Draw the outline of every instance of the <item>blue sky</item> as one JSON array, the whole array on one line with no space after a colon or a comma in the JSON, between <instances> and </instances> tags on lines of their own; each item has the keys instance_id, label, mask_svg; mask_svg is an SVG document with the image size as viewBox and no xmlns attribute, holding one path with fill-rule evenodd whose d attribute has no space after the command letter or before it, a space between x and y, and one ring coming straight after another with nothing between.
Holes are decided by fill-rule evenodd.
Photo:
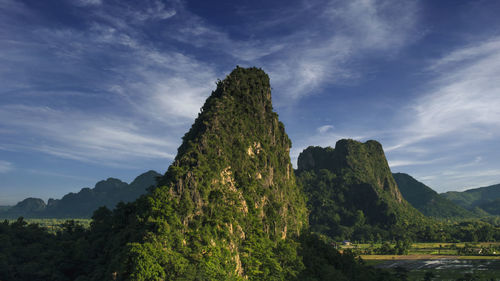
<instances>
[{"instance_id":1,"label":"blue sky","mask_svg":"<svg viewBox=\"0 0 500 281\"><path fill-rule=\"evenodd\" d=\"M215 87L216 80L224 78L236 65L261 67L270 75L275 109L279 114L293 143L291 154L294 164L299 153L309 145L333 146L339 138L374 139L382 143L393 171L408 173L440 192L500 183L500 32L500 1L413 1L391 0L313 1L165 1L155 0L133 1L80 0L42 1L0 0L0 157L0 204L14 204L25 197L56 198L109 177L115 177L127 181L150 169L163 173L171 162L184 134L190 127L204 101Z\"/></svg>"}]
</instances>

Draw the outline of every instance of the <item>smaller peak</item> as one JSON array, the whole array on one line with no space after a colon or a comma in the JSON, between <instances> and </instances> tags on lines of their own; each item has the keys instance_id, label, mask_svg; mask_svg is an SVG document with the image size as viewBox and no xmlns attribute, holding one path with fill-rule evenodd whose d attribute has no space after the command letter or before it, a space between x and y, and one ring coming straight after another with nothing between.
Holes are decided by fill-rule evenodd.
<instances>
[{"instance_id":1,"label":"smaller peak","mask_svg":"<svg viewBox=\"0 0 500 281\"><path fill-rule=\"evenodd\" d=\"M116 188L127 186L128 184L124 182L119 179L113 178L107 178L109 179L99 181L99 182L95 184L94 191L101 192L101 191L105 191Z\"/></svg>"},{"instance_id":2,"label":"smaller peak","mask_svg":"<svg viewBox=\"0 0 500 281\"><path fill-rule=\"evenodd\" d=\"M20 210L28 212L31 212L42 211L46 206L45 202L42 200L43 199L30 197L23 200L17 203L13 208L13 210Z\"/></svg>"},{"instance_id":3,"label":"smaller peak","mask_svg":"<svg viewBox=\"0 0 500 281\"><path fill-rule=\"evenodd\" d=\"M362 142L352 139L341 139L336 142L335 149L342 148L342 147L346 147L355 146L363 144Z\"/></svg>"},{"instance_id":4,"label":"smaller peak","mask_svg":"<svg viewBox=\"0 0 500 281\"><path fill-rule=\"evenodd\" d=\"M329 169L333 162L334 154L335 150L331 147L309 146L299 154L297 162L298 170L312 170Z\"/></svg>"},{"instance_id":5,"label":"smaller peak","mask_svg":"<svg viewBox=\"0 0 500 281\"><path fill-rule=\"evenodd\" d=\"M159 173L153 170L149 170L149 171L143 173L135 178L130 184L132 186L137 184L141 184L146 181L151 181L156 182L157 178L161 177L162 175Z\"/></svg>"},{"instance_id":6,"label":"smaller peak","mask_svg":"<svg viewBox=\"0 0 500 281\"><path fill-rule=\"evenodd\" d=\"M143 173L136 177L136 179L140 177L151 176L161 176L161 174L153 170L149 170L149 171Z\"/></svg>"},{"instance_id":7,"label":"smaller peak","mask_svg":"<svg viewBox=\"0 0 500 281\"><path fill-rule=\"evenodd\" d=\"M375 150L383 153L383 148L380 142L379 142L375 140L369 140L365 142L364 143L353 139L342 139L336 142L335 149L341 151L349 151L354 148L359 147L364 147L366 148Z\"/></svg>"}]
</instances>

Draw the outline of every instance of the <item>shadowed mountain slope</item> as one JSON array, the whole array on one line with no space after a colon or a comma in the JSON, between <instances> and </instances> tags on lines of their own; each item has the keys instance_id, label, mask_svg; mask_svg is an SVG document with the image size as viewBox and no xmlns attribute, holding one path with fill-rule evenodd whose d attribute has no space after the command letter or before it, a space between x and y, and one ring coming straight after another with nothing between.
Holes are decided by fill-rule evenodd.
<instances>
[{"instance_id":1,"label":"shadowed mountain slope","mask_svg":"<svg viewBox=\"0 0 500 281\"><path fill-rule=\"evenodd\" d=\"M459 218L474 217L475 214L456 204L445 198L429 187L413 178L409 175L404 173L394 173L393 176L404 198L414 207L424 214L424 215L439 218L453 218L451 217Z\"/></svg>"}]
</instances>

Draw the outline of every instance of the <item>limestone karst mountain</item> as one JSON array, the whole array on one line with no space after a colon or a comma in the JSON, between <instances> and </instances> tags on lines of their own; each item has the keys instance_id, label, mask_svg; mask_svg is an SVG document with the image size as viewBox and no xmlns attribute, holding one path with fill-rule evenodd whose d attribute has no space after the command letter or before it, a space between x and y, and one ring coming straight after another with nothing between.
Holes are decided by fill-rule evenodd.
<instances>
[{"instance_id":1,"label":"limestone karst mountain","mask_svg":"<svg viewBox=\"0 0 500 281\"><path fill-rule=\"evenodd\" d=\"M308 206L311 211L310 222L312 229L338 239L347 238L370 239L378 235L389 236L388 232L394 227L407 225L412 221L424 219L422 214L412 207L402 196L392 175L380 143L371 140L364 143L353 140L344 139L337 142L335 148L309 147L299 155L297 174L308 196Z\"/></svg>"},{"instance_id":2,"label":"limestone karst mountain","mask_svg":"<svg viewBox=\"0 0 500 281\"><path fill-rule=\"evenodd\" d=\"M144 266L149 267L149 273L167 279L188 278L193 275L213 280L256 278L268 279L277 274L285 278L297 270L296 254L288 255L282 251L296 252L297 243L288 238L299 235L308 222L304 196L296 183L289 155L291 143L272 106L269 78L262 70L255 68L238 68L217 84L217 88L206 101L197 119L183 138L183 142L173 163L159 182L159 186L150 194L141 198L136 203L121 206L114 211L113 220L127 223L107 226L108 217L99 212L95 214L96 227L122 229L122 234L110 236L109 252L119 252L115 246L128 248L115 256L103 257L103 261L110 261L107 274L115 274L120 279L134 279L145 274ZM126 238L122 239L130 227L137 229Z\"/></svg>"}]
</instances>

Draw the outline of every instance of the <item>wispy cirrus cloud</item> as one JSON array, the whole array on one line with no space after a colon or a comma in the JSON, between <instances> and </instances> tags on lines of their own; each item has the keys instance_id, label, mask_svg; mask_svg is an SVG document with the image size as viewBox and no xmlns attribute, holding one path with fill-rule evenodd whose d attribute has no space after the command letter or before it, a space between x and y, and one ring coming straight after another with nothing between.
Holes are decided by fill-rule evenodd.
<instances>
[{"instance_id":1,"label":"wispy cirrus cloud","mask_svg":"<svg viewBox=\"0 0 500 281\"><path fill-rule=\"evenodd\" d=\"M142 36L142 22L163 21L175 16L175 10L158 1L143 2L138 9L131 9L127 3L114 5L92 1L76 1L75 5L84 6L93 16L86 19L87 27L60 26L17 25L16 15L12 13L0 20L0 24L7 27L0 42L1 54L0 80L3 84L0 129L12 133L3 135L1 146L9 150L16 149L37 151L64 158L107 165L120 165L124 160L161 158L172 159L180 137L197 113L214 86L216 75L213 67L176 50L157 46ZM3 0L19 14L38 16L30 8L19 3ZM17 141L10 141L14 135Z\"/></svg>"},{"instance_id":2,"label":"wispy cirrus cloud","mask_svg":"<svg viewBox=\"0 0 500 281\"><path fill-rule=\"evenodd\" d=\"M423 35L416 31L419 11L418 7L414 1L373 0L357 0L355 1L319 1L313 4L305 2L295 3L288 8L283 8L268 17L252 13L241 13L243 23L247 19L252 22L243 33L248 34L248 38L233 38L229 32L209 24L202 18L183 10L189 18L185 24L168 35L187 44L224 52L240 64L261 66L270 74L278 103L285 104L311 94L329 85L348 83L363 76L357 67L365 55L375 52L389 57ZM270 29L278 32L272 36L267 36ZM254 22L258 18L258 23Z\"/></svg>"},{"instance_id":3,"label":"wispy cirrus cloud","mask_svg":"<svg viewBox=\"0 0 500 281\"><path fill-rule=\"evenodd\" d=\"M8 127L17 128L18 130L9 134L4 134L0 140L7 145L15 149L31 150L38 151L64 158L102 164L116 165L127 159L139 157L172 159L174 155L167 153L175 148L176 144L168 142L168 136L151 135L146 129L127 118L113 119L102 117L90 117L81 112L58 110L46 107L20 106L1 106L0 111L0 119L10 119L9 124L1 124ZM9 138L19 139L15 142L9 142ZM23 134L20 139L18 134Z\"/></svg>"},{"instance_id":4,"label":"wispy cirrus cloud","mask_svg":"<svg viewBox=\"0 0 500 281\"><path fill-rule=\"evenodd\" d=\"M95 6L102 5L102 0L74 0L73 3L78 6Z\"/></svg>"},{"instance_id":5,"label":"wispy cirrus cloud","mask_svg":"<svg viewBox=\"0 0 500 281\"><path fill-rule=\"evenodd\" d=\"M386 151L397 169L411 169L429 185L441 191L482 186L497 183L500 179L499 170L490 168L498 164L497 140L500 136L500 82L497 78L500 74L500 38L493 37L486 40L473 42L457 48L431 63L427 71L436 76L422 86L423 94L410 101L398 116L399 120L393 126L397 129ZM437 170L430 168L437 158L441 168Z\"/></svg>"},{"instance_id":6,"label":"wispy cirrus cloud","mask_svg":"<svg viewBox=\"0 0 500 281\"><path fill-rule=\"evenodd\" d=\"M12 170L13 170L13 164L11 162L0 160L0 173L6 173Z\"/></svg>"},{"instance_id":7,"label":"wispy cirrus cloud","mask_svg":"<svg viewBox=\"0 0 500 281\"><path fill-rule=\"evenodd\" d=\"M329 85L350 83L363 76L358 66L362 65L360 59L373 52L390 57L401 48L413 42L422 35L416 32L418 16L418 8L413 1L381 1L362 0L358 1L334 1L322 5L309 7L316 13L317 21L308 23L318 28L314 32L301 30L302 31L285 39L286 46L280 60L266 64L275 82L280 88L280 94L293 99L301 98Z\"/></svg>"},{"instance_id":8,"label":"wispy cirrus cloud","mask_svg":"<svg viewBox=\"0 0 500 281\"><path fill-rule=\"evenodd\" d=\"M393 168L400 167L408 166L421 165L426 165L434 163L439 161L442 159L434 159L430 160L390 160L388 161L389 167Z\"/></svg>"},{"instance_id":9,"label":"wispy cirrus cloud","mask_svg":"<svg viewBox=\"0 0 500 281\"><path fill-rule=\"evenodd\" d=\"M409 146L428 139L448 137L462 143L476 141L480 139L492 139L500 135L500 82L497 78L500 74L500 38L495 38L482 42L477 42L454 51L434 62L429 68L437 77L429 83L425 94L415 100L412 104L405 108L403 115L409 122L402 132L400 141L390 150Z\"/></svg>"},{"instance_id":10,"label":"wispy cirrus cloud","mask_svg":"<svg viewBox=\"0 0 500 281\"><path fill-rule=\"evenodd\" d=\"M334 126L332 125L325 125L321 126L316 129L319 134L323 134L328 132L329 131L334 129Z\"/></svg>"}]
</instances>

